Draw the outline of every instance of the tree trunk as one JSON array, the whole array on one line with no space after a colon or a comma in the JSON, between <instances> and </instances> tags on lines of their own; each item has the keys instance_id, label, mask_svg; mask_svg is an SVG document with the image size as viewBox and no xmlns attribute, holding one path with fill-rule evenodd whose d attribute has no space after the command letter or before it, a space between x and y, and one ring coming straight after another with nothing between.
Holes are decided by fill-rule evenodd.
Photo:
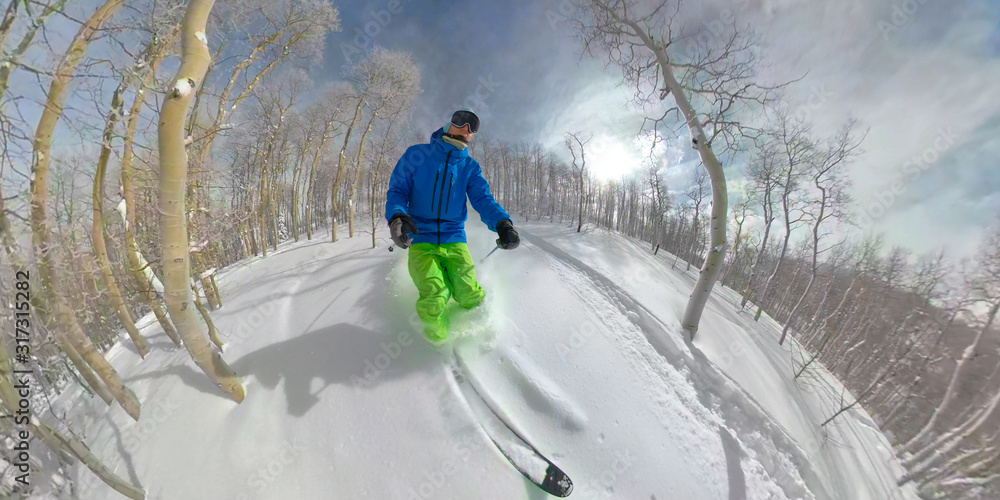
<instances>
[{"instance_id":1,"label":"tree trunk","mask_svg":"<svg viewBox=\"0 0 1000 500\"><path fill-rule=\"evenodd\" d=\"M724 284L729 277L735 270L739 275L738 268L740 261L740 256L742 233L743 226L746 218L746 205L745 203L741 205L743 208L742 216L737 222L737 230L734 237L735 244L734 247L733 255L730 266L720 279ZM657 229L660 222L656 222ZM654 229L654 235L656 230Z\"/></svg>"},{"instance_id":2,"label":"tree trunk","mask_svg":"<svg viewBox=\"0 0 1000 500\"><path fill-rule=\"evenodd\" d=\"M267 184L267 164L268 158L265 156L260 176L259 195L259 212L258 225L261 238L262 257L267 257L267 248L268 244L267 233L267 229L266 208L268 203ZM276 240L277 235L274 235Z\"/></svg>"},{"instance_id":3,"label":"tree trunk","mask_svg":"<svg viewBox=\"0 0 1000 500\"><path fill-rule=\"evenodd\" d=\"M584 194L584 171L582 167L579 175L578 192L578 223L576 232L580 233L582 228L583 209L585 192ZM583 149L581 146L581 155L583 155Z\"/></svg>"},{"instance_id":4,"label":"tree trunk","mask_svg":"<svg viewBox=\"0 0 1000 500\"><path fill-rule=\"evenodd\" d=\"M990 418L1000 406L1000 389L990 398L988 406L976 414L962 425L953 429L935 441L933 445L925 448L926 455L919 455L908 461L909 470L896 484L903 485L926 472L943 458L958 447L962 440L978 431ZM921 457L922 463L916 464L917 457Z\"/></svg>"},{"instance_id":5,"label":"tree trunk","mask_svg":"<svg viewBox=\"0 0 1000 500\"><path fill-rule=\"evenodd\" d=\"M297 156L295 165L293 169L292 189L291 200L291 232L295 242L299 241L299 212L298 208L300 204L300 187L302 166L304 162L304 158L309 148L309 143L307 142Z\"/></svg>"},{"instance_id":6,"label":"tree trunk","mask_svg":"<svg viewBox=\"0 0 1000 500\"><path fill-rule=\"evenodd\" d=\"M338 210L337 199L337 190L343 171L346 152L353 128L357 121L364 101L359 97L355 112L351 122L346 131L345 138L339 153L336 174L331 184L331 210L332 222L331 231L332 243L337 241Z\"/></svg>"},{"instance_id":7,"label":"tree trunk","mask_svg":"<svg viewBox=\"0 0 1000 500\"><path fill-rule=\"evenodd\" d=\"M140 488L134 486L116 475L95 457L84 443L75 438L67 438L46 423L39 420L36 416L32 415L28 422L29 429L53 452L60 455L60 460L64 460L68 454L80 460L103 481L117 491L130 498L138 500L145 498L145 492ZM18 408L15 402L20 401L13 382L15 379L10 354L5 344L0 341L0 398L10 415L15 414Z\"/></svg>"},{"instance_id":8,"label":"tree trunk","mask_svg":"<svg viewBox=\"0 0 1000 500\"><path fill-rule=\"evenodd\" d=\"M158 68L177 33L176 27L167 38L161 41L151 55L148 72L144 78L141 87L137 89L135 98L130 108L123 144L122 156L120 166L120 179L123 200L117 207L124 220L125 245L128 262L128 273L139 288L143 297L166 334L175 345L180 346L181 341L153 289L163 294L162 285L139 250L135 234L135 209L132 163L134 156L133 145L140 113L145 100L146 91L155 75Z\"/></svg>"},{"instance_id":9,"label":"tree trunk","mask_svg":"<svg viewBox=\"0 0 1000 500\"><path fill-rule=\"evenodd\" d=\"M162 105L159 122L158 137L161 172L160 179L160 190L161 233L163 241L163 261L167 308L189 353L198 366L238 404L245 398L245 389L237 376L208 342L191 307L188 238L185 216L185 187L187 180L187 155L185 151L184 125L186 112L197 86L201 84L210 61L205 32L206 22L215 0L192 0L187 9L182 28L182 62L172 86Z\"/></svg>"},{"instance_id":10,"label":"tree trunk","mask_svg":"<svg viewBox=\"0 0 1000 500\"><path fill-rule=\"evenodd\" d=\"M196 284L192 282L191 290L193 295L194 301L196 306L206 323L208 331L208 335L214 344L218 347L220 351L224 350L224 344L218 336L214 323L211 319L209 312L205 307L201 300Z\"/></svg>"},{"instance_id":11,"label":"tree trunk","mask_svg":"<svg viewBox=\"0 0 1000 500\"><path fill-rule=\"evenodd\" d=\"M332 126L332 121L329 120L325 122L323 131L318 148L314 154L307 185L305 207L305 221L308 241L312 239L312 231L313 227L312 218L312 205L314 201L314 189L315 179L320 157L325 145L329 131Z\"/></svg>"},{"instance_id":12,"label":"tree trunk","mask_svg":"<svg viewBox=\"0 0 1000 500\"><path fill-rule=\"evenodd\" d=\"M961 307L957 305L951 313L948 320L942 325L938 327L937 335L935 342L924 357L920 367L916 371L917 376L914 380L907 383L906 391L898 404L887 413L883 421L883 426L887 426L905 406L915 386L919 383L920 379L926 375L933 353L937 352L946 332L950 330L957 318L960 311ZM900 454L906 449L900 449Z\"/></svg>"},{"instance_id":13,"label":"tree trunk","mask_svg":"<svg viewBox=\"0 0 1000 500\"><path fill-rule=\"evenodd\" d=\"M772 272L767 279L760 295L761 299L757 302L757 310L754 317L754 321L758 321L762 313L762 307L761 302L766 299L767 294L770 290L774 280L779 272L784 259L787 253L788 244L790 237L790 227L786 226L786 231L778 257Z\"/></svg>"},{"instance_id":14,"label":"tree trunk","mask_svg":"<svg viewBox=\"0 0 1000 500\"><path fill-rule=\"evenodd\" d=\"M779 340L779 345L783 345L792 322L795 318L797 313L814 285L816 278L816 265L814 260L813 269L806 287L804 291L799 296L795 304L789 313L784 323ZM794 284L794 280L790 287Z\"/></svg>"},{"instance_id":15,"label":"tree trunk","mask_svg":"<svg viewBox=\"0 0 1000 500\"><path fill-rule=\"evenodd\" d=\"M145 341L141 336L123 299L112 270L110 260L108 255L104 230L104 181L106 168L111 152L114 129L123 105L122 100L122 94L127 83L123 80L113 93L110 113L103 135L103 143L95 173L92 194L92 242L105 282L109 298L118 315L119 319L136 348L141 358L145 358L148 353L148 347Z\"/></svg>"},{"instance_id":16,"label":"tree trunk","mask_svg":"<svg viewBox=\"0 0 1000 500\"><path fill-rule=\"evenodd\" d=\"M378 110L374 110L366 128L362 135L359 143L356 164L357 169L356 176L349 193L348 205L349 207L349 238L353 238L354 234L354 228L355 208L354 198L359 180L360 180L362 169L362 158L365 141L368 134L372 130L373 123L377 116Z\"/></svg>"},{"instance_id":17,"label":"tree trunk","mask_svg":"<svg viewBox=\"0 0 1000 500\"><path fill-rule=\"evenodd\" d=\"M757 254L749 275L746 287L743 294L740 305L741 309L745 308L748 301L752 300L754 281L766 252L769 235L773 220L766 221L763 236L760 245L760 249Z\"/></svg>"},{"instance_id":18,"label":"tree trunk","mask_svg":"<svg viewBox=\"0 0 1000 500\"><path fill-rule=\"evenodd\" d=\"M277 251L277 246L280 241L280 236L277 224L276 201L277 196L276 191L274 188L275 184L274 171L277 169L272 169L271 176L268 180L267 207L271 229L273 237L272 250Z\"/></svg>"},{"instance_id":19,"label":"tree trunk","mask_svg":"<svg viewBox=\"0 0 1000 500\"><path fill-rule=\"evenodd\" d=\"M97 377L85 360L81 357L67 337L65 337L55 324L55 320L50 313L51 309L47 304L44 292L30 295L30 303L39 316L43 325L50 331L54 332L57 343L80 373L86 382L80 382L85 389L91 390L109 405L113 401L114 397L101 379ZM0 239L15 269L26 269L25 263L21 260L16 248L4 207L3 197L0 193Z\"/></svg>"},{"instance_id":20,"label":"tree trunk","mask_svg":"<svg viewBox=\"0 0 1000 500\"><path fill-rule=\"evenodd\" d=\"M664 47L657 46L644 29L635 22L626 21L642 39L645 45L655 53L664 79L665 86L669 89L689 128L692 139L704 166L710 177L713 201L711 217L710 242L698 280L689 298L681 325L692 340L695 336L704 309L724 261L727 247L726 236L728 205L725 174L721 164L710 147L708 139L694 110L685 95L684 90L675 78Z\"/></svg>"}]
</instances>

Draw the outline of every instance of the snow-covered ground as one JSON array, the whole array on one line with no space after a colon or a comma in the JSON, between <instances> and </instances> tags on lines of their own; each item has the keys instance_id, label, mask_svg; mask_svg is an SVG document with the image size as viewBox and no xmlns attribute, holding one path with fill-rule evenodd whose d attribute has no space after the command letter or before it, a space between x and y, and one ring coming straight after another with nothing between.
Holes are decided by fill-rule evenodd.
<instances>
[{"instance_id":1,"label":"snow-covered ground","mask_svg":"<svg viewBox=\"0 0 1000 500\"><path fill-rule=\"evenodd\" d=\"M887 441L863 411L849 411L823 430L817 425L834 411L842 388L827 374L818 372L797 384L791 380L790 353L776 344L778 325L735 312L733 292L720 289L710 302L694 343L685 342L678 323L695 274L670 270L670 255L653 256L645 246L600 230L579 234L557 224L519 223L523 244L515 251L498 251L476 267L487 294L486 306L471 312L453 311L454 329L462 334L457 344L479 384L526 436L575 480L574 498L654 499L877 499L916 498L894 485L899 471ZM483 433L447 372L444 355L428 346L417 333L413 309L416 293L405 268L406 252L371 249L368 235L332 244L322 234L315 241L284 244L273 254L239 263L219 273L225 307L211 314L227 344L224 357L244 379L249 395L239 406L226 398L147 316L142 323L153 352L143 361L127 343L109 356L144 404L142 420L133 423L120 407L104 408L99 400L73 401L91 449L119 474L146 488L148 499L397 499L547 498L508 464ZM83 467L76 467L79 499L121 498ZM474 220L469 222L470 249L477 261L489 252L495 236Z\"/></svg>"}]
</instances>

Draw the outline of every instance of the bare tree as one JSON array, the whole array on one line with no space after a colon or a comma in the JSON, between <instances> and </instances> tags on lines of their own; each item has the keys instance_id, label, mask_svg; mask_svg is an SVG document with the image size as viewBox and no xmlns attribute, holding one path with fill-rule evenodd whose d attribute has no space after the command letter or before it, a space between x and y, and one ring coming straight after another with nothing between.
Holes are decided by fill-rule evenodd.
<instances>
[{"instance_id":1,"label":"bare tree","mask_svg":"<svg viewBox=\"0 0 1000 500\"><path fill-rule=\"evenodd\" d=\"M951 453L957 449L965 438L982 429L986 423L990 421L1000 408L1000 388L992 388L993 392L982 407L975 411L964 421L944 433L928 446L922 449L903 463L910 470L898 480L898 484L903 485L915 479L943 461ZM1000 308L1000 300L989 311L984 327L989 329Z\"/></svg>"},{"instance_id":2,"label":"bare tree","mask_svg":"<svg viewBox=\"0 0 1000 500\"><path fill-rule=\"evenodd\" d=\"M850 183L845 170L851 158L855 155L862 139L856 140L850 136L853 124L847 124L839 135L829 142L824 151L819 151L808 160L813 187L818 192L808 208L812 224L810 244L811 252L810 277L805 289L799 297L784 323L778 344L783 344L790 326L816 281L820 263L819 256L831 248L821 248L821 242L830 234L831 229L824 227L828 222L843 221L850 201L848 190Z\"/></svg>"},{"instance_id":3,"label":"bare tree","mask_svg":"<svg viewBox=\"0 0 1000 500\"><path fill-rule=\"evenodd\" d=\"M918 368L914 370L915 376L910 381L905 381L896 402L886 414L883 421L887 424L893 421L911 401L912 392L929 376L933 376L928 370L933 359L940 352L945 335L954 325L960 314L965 312L971 291L966 287L962 287L963 292L952 297L953 290L944 291L950 269L945 259L945 254L942 250L935 255L923 255L918 259L916 271L913 275L910 287L914 294L925 299L920 311L929 318L935 341L927 350Z\"/></svg>"},{"instance_id":4,"label":"bare tree","mask_svg":"<svg viewBox=\"0 0 1000 500\"><path fill-rule=\"evenodd\" d=\"M66 0L60 0L45 7L37 16L30 19L27 29L13 49L4 52L5 64L0 65L0 125L6 128L0 136L3 142L2 161L9 162L10 145L8 141L13 134L7 133L10 126L4 106L7 102L7 93L11 75L16 68L21 67L19 59L32 44L34 38L52 15L61 11L65 4ZM113 396L102 380L98 377L73 345L68 335L64 335L62 331L56 331L55 335L59 341L61 347L83 378L87 387L109 404L113 400ZM2 193L0 193L0 238L6 254L17 268L22 269L28 267L18 252L12 225L7 215L15 213L6 207ZM40 323L50 331L54 331L59 316L55 315L47 293L31 294L31 305L39 315ZM5 42L18 15L19 2L11 2L0 25L0 42ZM45 182L45 171L40 179L36 179L40 184ZM31 14L26 8L24 13ZM44 211L46 206L39 207Z\"/></svg>"},{"instance_id":5,"label":"bare tree","mask_svg":"<svg viewBox=\"0 0 1000 500\"><path fill-rule=\"evenodd\" d=\"M391 119L406 111L420 92L420 71L409 54L386 50L378 46L370 56L354 68L353 76L359 86L362 99L366 102L370 116L368 124L360 139L355 165L356 173L348 195L349 216L348 214L349 237L353 239L355 211L354 197L363 168L361 161L367 136L371 130L373 123L380 114L388 114Z\"/></svg>"},{"instance_id":6,"label":"bare tree","mask_svg":"<svg viewBox=\"0 0 1000 500\"><path fill-rule=\"evenodd\" d=\"M682 35L676 25L681 3L664 0L652 3L629 0L589 0L580 2L586 8L584 17L579 20L579 28L588 51L604 49L610 62L620 67L626 80L636 87L636 100L641 103L661 101L672 95L675 104L660 116L647 120L655 137L659 138L660 126L680 122L688 131L692 147L698 151L702 164L710 176L713 196L709 245L702 269L682 319L682 326L692 339L696 333L701 315L725 259L728 204L724 171L713 147L718 142L720 147L735 148L748 130L737 117L751 106L769 101L771 88L758 84L755 70L757 63L754 37L734 27L727 36L689 45L691 50L684 51L679 48L691 39Z\"/></svg>"},{"instance_id":7,"label":"bare tree","mask_svg":"<svg viewBox=\"0 0 1000 500\"><path fill-rule=\"evenodd\" d=\"M323 121L323 130L320 136L320 141L314 154L306 188L306 199L305 216L307 231L307 239L312 239L313 216L312 206L315 201L314 194L314 189L317 170L327 141L330 137L334 123L343 124L341 115L345 98L353 99L354 91L347 82L337 86L330 87L324 92L324 97L314 112L316 118Z\"/></svg>"},{"instance_id":8,"label":"bare tree","mask_svg":"<svg viewBox=\"0 0 1000 500\"><path fill-rule=\"evenodd\" d=\"M848 301L860 295L866 282L876 270L877 262L877 255L882 246L882 237L865 238L856 245L852 253L854 254L853 277L833 310L826 314L814 329L814 335L807 343L814 346L812 356L803 364L795 375L795 378L799 378L809 366L823 355L828 343L834 339L840 332L835 329L834 324L842 328L842 318L847 315ZM814 341L818 335L819 343L815 346Z\"/></svg>"},{"instance_id":9,"label":"bare tree","mask_svg":"<svg viewBox=\"0 0 1000 500\"><path fill-rule=\"evenodd\" d=\"M741 256L741 251L749 251L750 240L751 236L750 231L745 231L744 227L753 209L754 201L746 190L744 184L744 188L739 199L734 208L734 214L733 221L735 224L735 230L733 240L733 251L731 260L728 268L721 278L723 282L726 282L731 274L742 267Z\"/></svg>"},{"instance_id":10,"label":"bare tree","mask_svg":"<svg viewBox=\"0 0 1000 500\"><path fill-rule=\"evenodd\" d=\"M659 172L659 167L655 160L651 159L647 162L647 168L645 172L645 179L649 187L650 194L649 198L651 203L650 211L653 222L650 241L652 245L654 254L657 252L662 241L661 235L663 222L669 208L672 202L667 183L661 179Z\"/></svg>"},{"instance_id":11,"label":"bare tree","mask_svg":"<svg viewBox=\"0 0 1000 500\"><path fill-rule=\"evenodd\" d=\"M116 125L124 113L123 96L131 82L135 69L140 69L148 63L149 56L164 52L155 32L148 46L140 57L136 67L123 71L118 85L112 93L111 105L102 137L102 145L96 168L92 193L92 217L91 240L100 265L105 282L107 292L122 324L142 359L148 354L148 348L137 328L126 305L113 272L108 253L105 232L104 202L105 196L104 183L105 173L113 148L112 144ZM141 87L135 100L140 101ZM143 282L142 287L148 287Z\"/></svg>"},{"instance_id":12,"label":"bare tree","mask_svg":"<svg viewBox=\"0 0 1000 500\"><path fill-rule=\"evenodd\" d=\"M253 92L266 76L285 61L299 59L308 61L321 58L327 31L340 29L339 13L333 3L308 0L290 0L275 2L254 1L222 3L214 16L219 20L217 24L224 30L224 39L236 38L235 46L252 47L247 55L233 66L218 97L202 95L212 87L202 84L197 92L187 133L193 137L191 175L187 196L190 200L189 215L192 225L191 232L200 240L205 238L200 234L204 226L199 219L206 212L200 209L202 178L209 168L208 162L214 141L226 130L232 128L232 120L238 108ZM214 102L215 109L211 116L211 122L195 137L196 121L203 99L206 106ZM251 25L256 26L253 31L245 28ZM266 249L266 241L259 246Z\"/></svg>"},{"instance_id":13,"label":"bare tree","mask_svg":"<svg viewBox=\"0 0 1000 500\"><path fill-rule=\"evenodd\" d=\"M377 247L376 232L379 221L384 220L378 208L383 205L384 192L382 179L391 173L388 169L389 165L385 158L394 150L398 148L404 136L399 131L397 125L402 125L402 121L406 118L401 112L390 115L386 122L381 141L374 155L376 158L372 167L369 172L369 206L372 248Z\"/></svg>"},{"instance_id":14,"label":"bare tree","mask_svg":"<svg viewBox=\"0 0 1000 500\"><path fill-rule=\"evenodd\" d=\"M775 134L778 145L780 163L776 182L779 192L784 232L779 253L773 269L766 281L760 294L761 300L765 300L774 283L786 258L792 233L806 218L804 207L806 203L803 193L801 182L806 173L806 168L814 151L814 146L808 135L812 125L795 120L787 110L780 108L777 112L777 123ZM762 305L758 303L755 320L759 319L763 309Z\"/></svg>"},{"instance_id":15,"label":"bare tree","mask_svg":"<svg viewBox=\"0 0 1000 500\"><path fill-rule=\"evenodd\" d=\"M776 217L775 213L776 209L775 192L778 185L779 173L778 151L774 142L770 140L758 148L750 163L748 171L754 196L761 208L764 225L764 231L759 245L760 249L751 268L746 287L743 292L740 305L741 309L746 307L747 302L751 300L755 284L755 278L758 274L767 249L773 223Z\"/></svg>"},{"instance_id":16,"label":"bare tree","mask_svg":"<svg viewBox=\"0 0 1000 500\"><path fill-rule=\"evenodd\" d=\"M338 215L337 192L344 169L346 165L347 149L354 129L361 115L364 102L363 96L356 94L351 97L355 104L354 109L354 113L347 126L343 142L339 151L335 173L331 180L330 188L331 190L330 198L331 204L331 236L332 242L337 242L337 237Z\"/></svg>"},{"instance_id":17,"label":"bare tree","mask_svg":"<svg viewBox=\"0 0 1000 500\"><path fill-rule=\"evenodd\" d=\"M277 216L276 211L278 190L275 185L287 166L284 162L289 131L287 118L303 93L312 83L302 70L293 70L281 78L271 83L260 86L251 93L258 105L253 114L258 134L262 147L259 155L255 155L255 160L248 165L258 180L258 220L263 256L267 255L268 228L271 228L271 246L275 250L281 238L277 226Z\"/></svg>"},{"instance_id":18,"label":"bare tree","mask_svg":"<svg viewBox=\"0 0 1000 500\"><path fill-rule=\"evenodd\" d=\"M590 142L592 136L583 141L580 140L579 133L567 133L564 142L572 157L572 168L577 178L578 214L577 218L578 222L577 229L578 234L582 228L584 199L585 198L584 183L585 176L587 175L586 166L585 148L586 144ZM580 166L577 165L577 157L575 148L579 148L580 158Z\"/></svg>"}]
</instances>

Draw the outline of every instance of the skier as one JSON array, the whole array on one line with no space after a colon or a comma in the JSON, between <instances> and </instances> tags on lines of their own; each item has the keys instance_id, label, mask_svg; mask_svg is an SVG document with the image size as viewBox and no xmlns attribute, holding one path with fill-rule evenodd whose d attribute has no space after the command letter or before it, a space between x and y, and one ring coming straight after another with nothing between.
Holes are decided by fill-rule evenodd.
<instances>
[{"instance_id":1,"label":"skier","mask_svg":"<svg viewBox=\"0 0 1000 500\"><path fill-rule=\"evenodd\" d=\"M400 248L409 249L408 262L409 273L420 294L415 307L423 324L425 337L433 344L440 345L448 338L446 306L451 298L465 309L472 309L482 303L485 293L477 282L472 258L468 249L464 227L467 216L467 198L490 230L498 233L497 245L506 250L518 248L519 237L508 214L494 199L479 163L468 154L467 147L480 125L479 117L470 109L464 108L454 112L450 122L433 133L428 144L419 144L409 147L393 169L387 193L386 216L394 243Z\"/></svg>"}]
</instances>

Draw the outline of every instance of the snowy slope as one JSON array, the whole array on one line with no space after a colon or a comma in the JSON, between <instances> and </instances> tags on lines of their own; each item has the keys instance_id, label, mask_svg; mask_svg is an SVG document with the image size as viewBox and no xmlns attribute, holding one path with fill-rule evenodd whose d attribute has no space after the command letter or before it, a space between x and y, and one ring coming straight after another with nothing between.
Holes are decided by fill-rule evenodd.
<instances>
[{"instance_id":1,"label":"snowy slope","mask_svg":"<svg viewBox=\"0 0 1000 500\"><path fill-rule=\"evenodd\" d=\"M818 431L825 391L805 395L789 382L786 355L765 333L773 324L754 325L731 311L733 307L714 297L694 345L684 342L678 323L692 278L670 271L665 260L620 237L603 233L579 235L554 224L519 224L524 243L515 252L498 251L476 269L488 295L485 307L469 313L455 311L454 329L464 335L457 345L479 383L522 433L572 477L576 486L572 498L670 499L811 498L906 498L892 483L891 450L864 414L848 413L828 443ZM366 248L367 236L332 244L322 234L317 241L283 245L266 259L254 258L221 272L224 305L212 317L228 344L224 357L245 379L249 395L240 406L230 401L146 318L144 332L151 340L152 353L142 361L128 345L115 351L112 361L144 404L141 422L132 422L119 407L107 410L92 401L74 404L93 451L123 475L144 486L150 499L287 498L511 499L547 497L514 470L483 434L444 367L444 355L427 346L416 333L413 303L417 295L406 272L405 252ZM120 498L87 471L77 466L78 498ZM470 220L470 249L477 260L488 253L495 235ZM739 338L746 345L733 363L730 346Z\"/></svg>"},{"instance_id":2,"label":"snowy slope","mask_svg":"<svg viewBox=\"0 0 1000 500\"><path fill-rule=\"evenodd\" d=\"M837 380L818 364L796 383L792 378L792 359L806 354L792 339L784 348L776 343L782 327L764 314L759 323L753 321L751 312L737 313L738 294L729 289L716 286L692 348L704 354L731 379L736 381L801 448L815 468L820 487L809 485L815 489L826 489L833 498L866 499L917 498L911 486L901 491L894 482L903 472L895 459L890 445L871 418L860 408L847 412L822 430L818 425L840 408L841 397L854 401ZM583 266L618 283L639 303L672 311L670 331L680 330L677 321L686 306L686 295L697 278L697 267L684 274L685 263L681 261L673 271L674 256L662 251L654 258L647 245L601 231L578 236L564 228L547 225L531 229L547 241L558 242L560 251L578 257Z\"/></svg>"}]
</instances>

